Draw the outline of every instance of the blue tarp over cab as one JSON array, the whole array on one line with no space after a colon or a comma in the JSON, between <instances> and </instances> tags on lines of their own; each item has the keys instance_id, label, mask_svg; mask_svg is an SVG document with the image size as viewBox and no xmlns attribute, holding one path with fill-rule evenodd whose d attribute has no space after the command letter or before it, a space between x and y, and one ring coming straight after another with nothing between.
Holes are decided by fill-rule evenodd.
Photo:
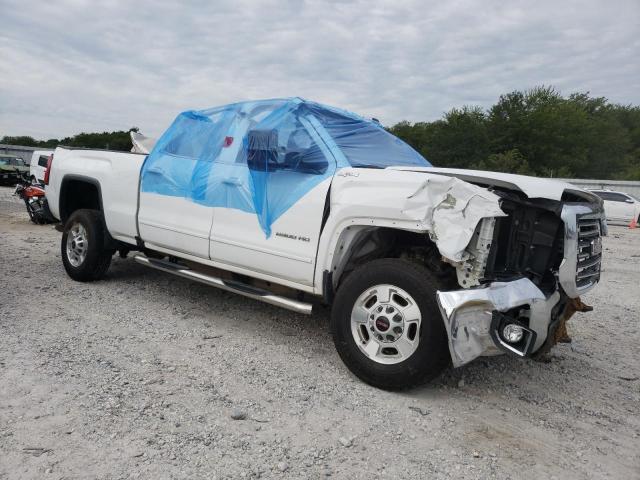
<instances>
[{"instance_id":1,"label":"blue tarp over cab","mask_svg":"<svg viewBox=\"0 0 640 480\"><path fill-rule=\"evenodd\" d=\"M270 236L272 223L312 189L343 167L431 166L426 160L408 145L382 128L377 122L365 119L353 113L297 98L242 102L200 111L187 111L180 114L157 142L142 168L141 191L180 197L206 206L232 208L256 214L265 235Z\"/></svg>"}]
</instances>

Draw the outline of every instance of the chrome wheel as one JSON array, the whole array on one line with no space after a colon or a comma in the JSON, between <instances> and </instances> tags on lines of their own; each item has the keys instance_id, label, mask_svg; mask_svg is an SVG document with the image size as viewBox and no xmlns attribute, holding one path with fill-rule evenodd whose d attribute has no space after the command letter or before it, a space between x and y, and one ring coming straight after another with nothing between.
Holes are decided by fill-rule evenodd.
<instances>
[{"instance_id":1,"label":"chrome wheel","mask_svg":"<svg viewBox=\"0 0 640 480\"><path fill-rule=\"evenodd\" d=\"M417 349L419 342L419 335L422 318L420 310L415 300L406 291L393 285L381 284L368 289L357 298L351 314L351 331L354 339L360 350L370 359L380 364L396 364L409 358Z\"/></svg>"},{"instance_id":2,"label":"chrome wheel","mask_svg":"<svg viewBox=\"0 0 640 480\"><path fill-rule=\"evenodd\" d=\"M66 252L69 263L74 267L79 267L84 261L86 257L88 249L88 241L86 229L81 223L74 223L71 227L68 232L66 244Z\"/></svg>"}]
</instances>

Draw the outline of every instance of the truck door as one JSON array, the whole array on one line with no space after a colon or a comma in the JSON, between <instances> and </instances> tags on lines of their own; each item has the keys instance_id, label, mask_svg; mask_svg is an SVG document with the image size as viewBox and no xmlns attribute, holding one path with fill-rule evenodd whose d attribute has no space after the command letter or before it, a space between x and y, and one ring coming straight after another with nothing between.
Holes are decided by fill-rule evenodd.
<instances>
[{"instance_id":1,"label":"truck door","mask_svg":"<svg viewBox=\"0 0 640 480\"><path fill-rule=\"evenodd\" d=\"M212 209L180 197L147 192L141 192L138 219L140 237L145 241L146 246L152 249L156 246L161 248L209 259L209 232L211 228L212 216Z\"/></svg>"},{"instance_id":2,"label":"truck door","mask_svg":"<svg viewBox=\"0 0 640 480\"><path fill-rule=\"evenodd\" d=\"M142 167L141 176L138 219L139 235L149 248L158 247L207 259L209 258L209 236L211 228L213 209L209 200L209 183L213 173L213 162L223 147L225 135L232 117L229 112L198 112L188 111L179 115L174 122L158 141Z\"/></svg>"},{"instance_id":3,"label":"truck door","mask_svg":"<svg viewBox=\"0 0 640 480\"><path fill-rule=\"evenodd\" d=\"M290 119L280 117L275 127L271 129L268 118L246 131L244 142L246 148L236 158L235 171L231 169L223 181L230 194L252 191L253 211L234 208L215 207L210 238L210 256L214 261L294 282L312 286L317 249L328 192L336 165L336 161L313 118L292 115Z\"/></svg>"}]
</instances>

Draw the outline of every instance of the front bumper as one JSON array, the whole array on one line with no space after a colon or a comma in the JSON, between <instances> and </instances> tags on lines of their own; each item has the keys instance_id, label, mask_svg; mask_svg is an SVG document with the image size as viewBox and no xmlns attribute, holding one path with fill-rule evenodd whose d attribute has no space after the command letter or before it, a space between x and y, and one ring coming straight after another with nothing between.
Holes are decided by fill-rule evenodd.
<instances>
[{"instance_id":1,"label":"front bumper","mask_svg":"<svg viewBox=\"0 0 640 480\"><path fill-rule=\"evenodd\" d=\"M437 298L448 335L450 353L454 367L463 365L478 357L510 352L520 356L527 356L541 349L547 339L551 327L566 314L564 306L568 299L577 299L599 282L602 253L601 236L608 234L602 204L573 203L563 205L561 215L564 225L563 259L558 270L558 287L551 295L545 295L532 281L525 277L514 281L490 283L487 287L437 293ZM525 331L526 340L516 347L507 343L500 334L501 328L506 322L519 324Z\"/></svg>"},{"instance_id":2,"label":"front bumper","mask_svg":"<svg viewBox=\"0 0 640 480\"><path fill-rule=\"evenodd\" d=\"M437 298L447 331L451 356L454 367L459 367L480 356L496 355L510 350L514 353L520 354L501 341L497 328L496 317L501 313L521 307L528 317L527 329L530 333L530 342L521 356L534 352L542 346L547 337L549 326L553 320L554 307L560 302L561 294L557 291L547 297L528 277L509 282L495 282L484 288L462 290L437 293Z\"/></svg>"}]
</instances>

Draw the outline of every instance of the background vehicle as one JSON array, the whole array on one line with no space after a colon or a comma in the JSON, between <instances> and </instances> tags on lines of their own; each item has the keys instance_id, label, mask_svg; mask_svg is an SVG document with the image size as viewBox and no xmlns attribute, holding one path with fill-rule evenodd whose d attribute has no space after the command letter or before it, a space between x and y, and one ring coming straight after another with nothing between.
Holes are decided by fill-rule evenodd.
<instances>
[{"instance_id":1,"label":"background vehicle","mask_svg":"<svg viewBox=\"0 0 640 480\"><path fill-rule=\"evenodd\" d=\"M38 182L43 182L44 180L45 172L47 168L49 160L49 157L53 154L53 150L38 150L33 152L32 157L30 163L30 176Z\"/></svg>"},{"instance_id":2,"label":"background vehicle","mask_svg":"<svg viewBox=\"0 0 640 480\"><path fill-rule=\"evenodd\" d=\"M29 168L25 163L23 159L10 155L0 154L0 183L5 185L9 184L13 184L21 179L22 174L29 173Z\"/></svg>"},{"instance_id":3,"label":"background vehicle","mask_svg":"<svg viewBox=\"0 0 640 480\"><path fill-rule=\"evenodd\" d=\"M378 124L351 113L298 98L248 102L180 114L148 155L58 148L55 153L46 190L53 215L64 223L61 252L66 272L77 281L92 281L103 277L116 250L123 256L137 249L136 261L147 266L309 315L314 302L332 304L332 332L336 348L347 366L361 379L380 388L403 388L431 379L450 363L459 367L482 355L511 354L525 358L545 351L553 345L557 328L582 305L578 297L599 282L602 249L601 236L607 233L600 198L564 182L501 173L437 168Z\"/></svg>"},{"instance_id":4,"label":"background vehicle","mask_svg":"<svg viewBox=\"0 0 640 480\"><path fill-rule=\"evenodd\" d=\"M603 200L606 218L609 223L621 223L627 225L633 218L640 222L640 201L627 193L617 191L605 190L590 190Z\"/></svg>"},{"instance_id":5,"label":"background vehicle","mask_svg":"<svg viewBox=\"0 0 640 480\"><path fill-rule=\"evenodd\" d=\"M23 200L27 209L30 219L34 223L39 224L43 224L56 222L56 220L51 214L48 207L48 203L45 197L45 192L43 184L32 183L25 173L20 180L21 180L16 186L14 194Z\"/></svg>"}]
</instances>

